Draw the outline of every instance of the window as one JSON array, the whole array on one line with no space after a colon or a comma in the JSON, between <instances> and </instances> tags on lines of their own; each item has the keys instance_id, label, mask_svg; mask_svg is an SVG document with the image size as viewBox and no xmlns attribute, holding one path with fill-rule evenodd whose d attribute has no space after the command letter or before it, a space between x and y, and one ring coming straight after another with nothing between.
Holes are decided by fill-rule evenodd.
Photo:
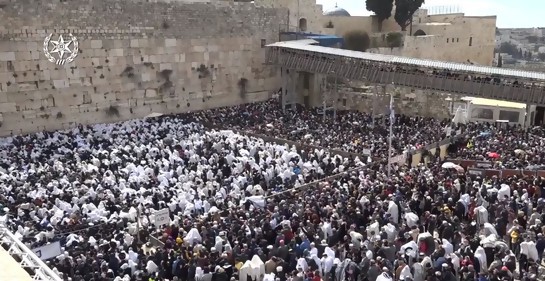
<instances>
[{"instance_id":1,"label":"window","mask_svg":"<svg viewBox=\"0 0 545 281\"><path fill-rule=\"evenodd\" d=\"M449 43L449 38L447 38L447 43Z\"/></svg>"},{"instance_id":2,"label":"window","mask_svg":"<svg viewBox=\"0 0 545 281\"><path fill-rule=\"evenodd\" d=\"M472 37L470 37L469 40L469 46L472 46Z\"/></svg>"},{"instance_id":3,"label":"window","mask_svg":"<svg viewBox=\"0 0 545 281\"><path fill-rule=\"evenodd\" d=\"M307 32L307 22L306 18L300 18L299 21L299 31L305 32L306 30Z\"/></svg>"},{"instance_id":4,"label":"window","mask_svg":"<svg viewBox=\"0 0 545 281\"><path fill-rule=\"evenodd\" d=\"M261 39L261 48L264 48L266 44L266 39Z\"/></svg>"},{"instance_id":5,"label":"window","mask_svg":"<svg viewBox=\"0 0 545 281\"><path fill-rule=\"evenodd\" d=\"M510 122L517 122L518 124L519 120L520 113L521 112L500 110L499 119L502 120L507 120Z\"/></svg>"},{"instance_id":6,"label":"window","mask_svg":"<svg viewBox=\"0 0 545 281\"><path fill-rule=\"evenodd\" d=\"M452 40L453 44L455 40L453 37Z\"/></svg>"},{"instance_id":7,"label":"window","mask_svg":"<svg viewBox=\"0 0 545 281\"><path fill-rule=\"evenodd\" d=\"M456 42L459 42L459 38L455 38L457 39Z\"/></svg>"},{"instance_id":8,"label":"window","mask_svg":"<svg viewBox=\"0 0 545 281\"><path fill-rule=\"evenodd\" d=\"M493 118L493 111L492 109L480 108L473 108L471 114L471 118L482 119L492 120Z\"/></svg>"}]
</instances>

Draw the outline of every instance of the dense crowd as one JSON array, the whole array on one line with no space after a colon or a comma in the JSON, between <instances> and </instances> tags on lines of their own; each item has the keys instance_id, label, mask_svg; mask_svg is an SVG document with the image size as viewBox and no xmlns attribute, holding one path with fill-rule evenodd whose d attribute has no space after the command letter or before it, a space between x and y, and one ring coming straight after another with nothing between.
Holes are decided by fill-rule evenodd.
<instances>
[{"instance_id":1,"label":"dense crowd","mask_svg":"<svg viewBox=\"0 0 545 281\"><path fill-rule=\"evenodd\" d=\"M306 109L302 107L292 110L282 110L280 104L273 99L265 102L239 105L234 107L220 108L202 113L200 119L211 124L226 126L245 131L274 136L302 143L361 154L366 150L370 150L372 155L376 157L385 157L388 150L389 124L390 120L389 116L375 116L373 121L373 115L356 111L337 111L335 119L330 117L323 119L320 109ZM449 124L450 120L438 120L430 118L396 115L393 125L393 139L392 146L396 155L406 151L418 149L446 138L444 127Z\"/></svg>"},{"instance_id":2,"label":"dense crowd","mask_svg":"<svg viewBox=\"0 0 545 281\"><path fill-rule=\"evenodd\" d=\"M330 148L357 151L363 146L372 147L374 155L384 155L387 150L387 120L372 120L362 113L340 112L336 121L327 118L324 123L316 112L302 109L285 113L273 101L182 115L80 127L60 132L46 132L0 140L0 203L6 219L4 223L31 249L60 240L62 254L45 262L65 280L112 280L277 281L456 281L537 280L545 274L540 264L545 246L545 179L531 177L481 178L444 166L439 157L412 167L396 164L390 177L384 162L336 155L325 149L302 149L268 142L236 133L228 129L255 132ZM518 128L500 128L468 123L463 128L467 136L451 150L454 157L488 157L493 148L501 157L491 157L505 165L540 165L540 152L533 140L541 139L538 131L530 133ZM430 119L396 116L394 125L396 151L410 150L446 138L446 122ZM523 158L513 150L523 148L532 158ZM166 208L169 219L157 215ZM219 129L207 129L202 124L213 125Z\"/></svg>"},{"instance_id":3,"label":"dense crowd","mask_svg":"<svg viewBox=\"0 0 545 281\"><path fill-rule=\"evenodd\" d=\"M545 152L541 149L545 144L545 138L541 137L541 129L535 128L529 130L518 125L506 125L496 126L488 124L468 124L467 137L461 141L450 156L461 159L467 159L483 161L487 161L491 163L493 168L500 169L541 170L545 169Z\"/></svg>"}]
</instances>

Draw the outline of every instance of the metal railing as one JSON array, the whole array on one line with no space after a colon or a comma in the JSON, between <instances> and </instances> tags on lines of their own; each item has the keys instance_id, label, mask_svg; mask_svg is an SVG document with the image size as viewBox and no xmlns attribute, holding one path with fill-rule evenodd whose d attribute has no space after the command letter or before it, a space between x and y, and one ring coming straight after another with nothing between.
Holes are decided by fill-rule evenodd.
<instances>
[{"instance_id":1,"label":"metal railing","mask_svg":"<svg viewBox=\"0 0 545 281\"><path fill-rule=\"evenodd\" d=\"M30 269L32 279L38 281L62 281L62 279L54 272L35 254L25 245L10 231L7 228L0 226L0 243L3 246L7 246L7 251L20 265L24 269Z\"/></svg>"}]
</instances>

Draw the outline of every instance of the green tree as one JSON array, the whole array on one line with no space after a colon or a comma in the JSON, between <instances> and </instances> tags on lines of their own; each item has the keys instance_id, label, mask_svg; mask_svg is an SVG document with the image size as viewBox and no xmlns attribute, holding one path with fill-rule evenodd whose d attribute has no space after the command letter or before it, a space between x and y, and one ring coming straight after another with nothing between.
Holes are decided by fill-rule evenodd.
<instances>
[{"instance_id":1,"label":"green tree","mask_svg":"<svg viewBox=\"0 0 545 281\"><path fill-rule=\"evenodd\" d=\"M501 43L499 50L500 53L506 53L514 57L518 56L518 48L513 44L509 42L505 42Z\"/></svg>"},{"instance_id":2,"label":"green tree","mask_svg":"<svg viewBox=\"0 0 545 281\"><path fill-rule=\"evenodd\" d=\"M349 50L365 52L370 46L371 41L369 36L367 32L359 30L354 30L346 33L343 38L344 38L344 49L348 49Z\"/></svg>"},{"instance_id":3,"label":"green tree","mask_svg":"<svg viewBox=\"0 0 545 281\"><path fill-rule=\"evenodd\" d=\"M421 7L425 0L395 0L396 9L394 18L403 31L405 31L407 27L412 21L413 16L416 11Z\"/></svg>"},{"instance_id":4,"label":"green tree","mask_svg":"<svg viewBox=\"0 0 545 281\"><path fill-rule=\"evenodd\" d=\"M537 56L540 61L545 61L545 53L539 53Z\"/></svg>"},{"instance_id":5,"label":"green tree","mask_svg":"<svg viewBox=\"0 0 545 281\"><path fill-rule=\"evenodd\" d=\"M529 41L527 42L534 44L538 42L539 38L536 36L529 36L525 38Z\"/></svg>"},{"instance_id":6,"label":"green tree","mask_svg":"<svg viewBox=\"0 0 545 281\"><path fill-rule=\"evenodd\" d=\"M386 39L387 43L390 48L399 47L401 47L403 42L403 34L399 32L391 32L387 34Z\"/></svg>"},{"instance_id":7,"label":"green tree","mask_svg":"<svg viewBox=\"0 0 545 281\"><path fill-rule=\"evenodd\" d=\"M366 0L366 9L374 13L378 20L378 28L380 33L382 30L382 25L383 21L391 17L392 15L393 4L394 0Z\"/></svg>"}]
</instances>

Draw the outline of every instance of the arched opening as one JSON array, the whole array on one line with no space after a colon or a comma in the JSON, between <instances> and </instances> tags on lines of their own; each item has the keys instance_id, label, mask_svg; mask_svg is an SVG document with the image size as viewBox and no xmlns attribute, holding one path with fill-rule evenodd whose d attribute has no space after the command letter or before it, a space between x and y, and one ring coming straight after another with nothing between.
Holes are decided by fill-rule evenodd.
<instances>
[{"instance_id":1,"label":"arched opening","mask_svg":"<svg viewBox=\"0 0 545 281\"><path fill-rule=\"evenodd\" d=\"M307 32L307 22L306 18L300 18L299 21L299 31L305 32L306 30Z\"/></svg>"},{"instance_id":2,"label":"arched opening","mask_svg":"<svg viewBox=\"0 0 545 281\"><path fill-rule=\"evenodd\" d=\"M427 34L422 30L421 29L417 30L414 34L414 36L424 36Z\"/></svg>"}]
</instances>

